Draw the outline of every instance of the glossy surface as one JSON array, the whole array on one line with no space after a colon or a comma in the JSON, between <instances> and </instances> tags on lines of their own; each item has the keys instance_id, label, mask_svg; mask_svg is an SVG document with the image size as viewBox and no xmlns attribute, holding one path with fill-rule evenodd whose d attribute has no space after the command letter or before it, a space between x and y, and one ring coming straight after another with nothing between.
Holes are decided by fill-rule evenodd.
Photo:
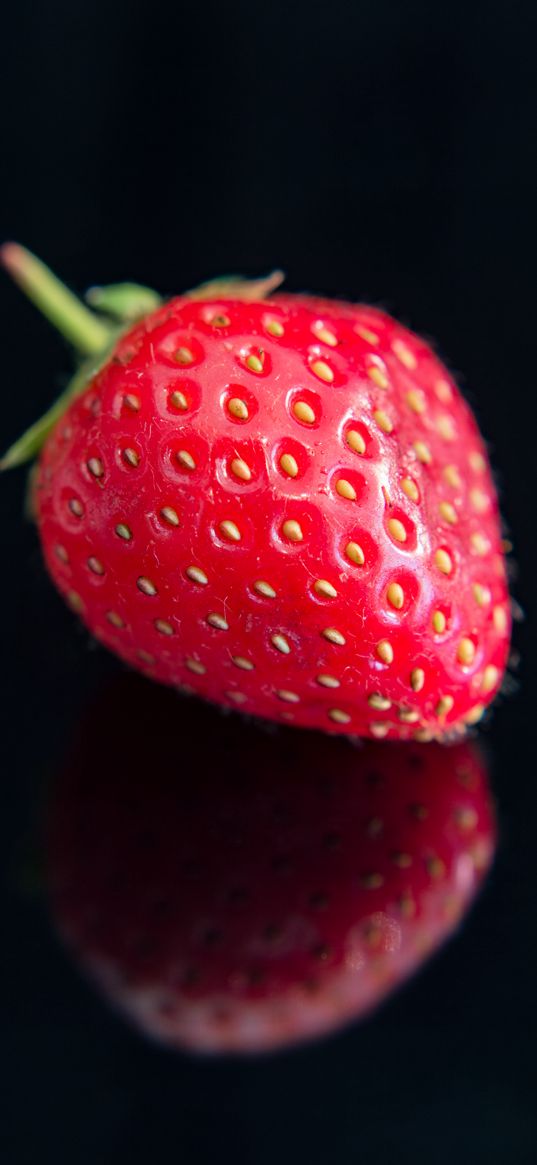
<instances>
[{"instance_id":1,"label":"glossy surface","mask_svg":"<svg viewBox=\"0 0 537 1165\"><path fill-rule=\"evenodd\" d=\"M499 687L509 644L510 614L495 495L481 437L468 407L430 347L381 312L338 303L279 296L263 303L173 301L134 328L118 345L115 357L65 416L45 448L38 481L40 523L47 564L60 590L102 643L154 678L258 715L333 732L422 739L477 721Z\"/></svg>"},{"instance_id":2,"label":"glossy surface","mask_svg":"<svg viewBox=\"0 0 537 1165\"><path fill-rule=\"evenodd\" d=\"M147 1033L171 1045L206 1051L262 1051L329 1031L368 1012L415 970L459 924L491 861L496 833L484 763L474 746L402 745L370 742L361 747L336 738L242 724L236 719L127 675L104 692L88 716L53 794L49 811L48 866L51 898L57 925L76 959L109 999Z\"/></svg>"}]
</instances>

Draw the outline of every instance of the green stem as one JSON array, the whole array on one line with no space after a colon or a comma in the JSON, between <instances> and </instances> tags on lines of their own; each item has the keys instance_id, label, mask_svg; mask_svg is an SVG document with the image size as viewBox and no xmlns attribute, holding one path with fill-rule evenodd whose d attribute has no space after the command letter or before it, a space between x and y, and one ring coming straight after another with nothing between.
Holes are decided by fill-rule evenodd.
<instances>
[{"instance_id":1,"label":"green stem","mask_svg":"<svg viewBox=\"0 0 537 1165\"><path fill-rule=\"evenodd\" d=\"M0 257L3 264L18 285L65 338L83 355L94 355L101 352L110 342L111 329L94 315L46 266L29 251L16 243L7 243L0 249Z\"/></svg>"}]
</instances>

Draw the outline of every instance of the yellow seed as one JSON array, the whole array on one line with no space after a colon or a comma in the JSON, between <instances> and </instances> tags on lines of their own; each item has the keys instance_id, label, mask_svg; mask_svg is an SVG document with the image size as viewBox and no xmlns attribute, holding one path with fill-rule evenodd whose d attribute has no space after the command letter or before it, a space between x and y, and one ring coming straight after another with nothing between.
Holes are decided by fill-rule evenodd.
<instances>
[{"instance_id":1,"label":"yellow seed","mask_svg":"<svg viewBox=\"0 0 537 1165\"><path fill-rule=\"evenodd\" d=\"M286 538L293 542L299 542L303 540L303 532L299 522L293 519L287 519L282 526L282 532Z\"/></svg>"},{"instance_id":2,"label":"yellow seed","mask_svg":"<svg viewBox=\"0 0 537 1165\"><path fill-rule=\"evenodd\" d=\"M398 713L399 719L402 723L412 724L418 722L420 718L419 712L415 710L406 708L401 708Z\"/></svg>"},{"instance_id":3,"label":"yellow seed","mask_svg":"<svg viewBox=\"0 0 537 1165\"><path fill-rule=\"evenodd\" d=\"M481 690L485 695L492 691L499 681L500 675L499 669L493 665L487 665L484 670L481 685Z\"/></svg>"},{"instance_id":4,"label":"yellow seed","mask_svg":"<svg viewBox=\"0 0 537 1165\"><path fill-rule=\"evenodd\" d=\"M138 649L136 652L137 657L143 662L148 665L152 665L156 662L155 657L143 649Z\"/></svg>"},{"instance_id":5,"label":"yellow seed","mask_svg":"<svg viewBox=\"0 0 537 1165\"><path fill-rule=\"evenodd\" d=\"M367 370L367 375L376 386L382 389L387 389L389 386L389 380L384 371L376 365L370 365Z\"/></svg>"},{"instance_id":6,"label":"yellow seed","mask_svg":"<svg viewBox=\"0 0 537 1165\"><path fill-rule=\"evenodd\" d=\"M345 479L339 478L336 483L336 492L342 497L348 500L356 500L357 495L356 491L350 482Z\"/></svg>"},{"instance_id":7,"label":"yellow seed","mask_svg":"<svg viewBox=\"0 0 537 1165\"><path fill-rule=\"evenodd\" d=\"M72 590L67 593L67 601L73 610L78 613L82 612L84 609L84 603L81 597L78 593Z\"/></svg>"},{"instance_id":8,"label":"yellow seed","mask_svg":"<svg viewBox=\"0 0 537 1165\"><path fill-rule=\"evenodd\" d=\"M396 541L403 543L407 540L407 534L404 524L398 519L394 518L390 518L387 523L389 532Z\"/></svg>"},{"instance_id":9,"label":"yellow seed","mask_svg":"<svg viewBox=\"0 0 537 1165\"><path fill-rule=\"evenodd\" d=\"M413 447L419 461L424 464L430 464L432 461L432 456L429 447L422 441L416 441Z\"/></svg>"},{"instance_id":10,"label":"yellow seed","mask_svg":"<svg viewBox=\"0 0 537 1165\"><path fill-rule=\"evenodd\" d=\"M139 397L131 393L125 394L123 399L124 405L132 411L139 411L141 406L141 402Z\"/></svg>"},{"instance_id":11,"label":"yellow seed","mask_svg":"<svg viewBox=\"0 0 537 1165\"><path fill-rule=\"evenodd\" d=\"M376 646L376 654L382 662L388 665L392 663L394 658L394 652L392 646L388 640L381 640Z\"/></svg>"},{"instance_id":12,"label":"yellow seed","mask_svg":"<svg viewBox=\"0 0 537 1165\"><path fill-rule=\"evenodd\" d=\"M169 400L171 405L179 410L184 411L188 408L188 402L184 393L178 390L171 392Z\"/></svg>"},{"instance_id":13,"label":"yellow seed","mask_svg":"<svg viewBox=\"0 0 537 1165\"><path fill-rule=\"evenodd\" d=\"M104 575L105 569L103 565L99 559L95 556L91 556L87 561L87 565L92 572L100 576Z\"/></svg>"},{"instance_id":14,"label":"yellow seed","mask_svg":"<svg viewBox=\"0 0 537 1165\"><path fill-rule=\"evenodd\" d=\"M491 594L489 588L479 583L475 583L472 589L474 598L479 606L485 606L489 604L491 600Z\"/></svg>"},{"instance_id":15,"label":"yellow seed","mask_svg":"<svg viewBox=\"0 0 537 1165\"><path fill-rule=\"evenodd\" d=\"M299 696L295 693L288 690L282 689L277 691L277 695L281 700L292 703L296 703L300 702Z\"/></svg>"},{"instance_id":16,"label":"yellow seed","mask_svg":"<svg viewBox=\"0 0 537 1165\"><path fill-rule=\"evenodd\" d=\"M103 476L104 472L104 467L102 462L99 458L95 457L91 457L87 462L87 467L89 471L94 477L99 478Z\"/></svg>"},{"instance_id":17,"label":"yellow seed","mask_svg":"<svg viewBox=\"0 0 537 1165\"><path fill-rule=\"evenodd\" d=\"M178 363L182 365L186 365L190 364L194 361L194 357L192 352L188 347L181 346L176 350L175 354L175 358Z\"/></svg>"},{"instance_id":18,"label":"yellow seed","mask_svg":"<svg viewBox=\"0 0 537 1165\"><path fill-rule=\"evenodd\" d=\"M387 736L391 726L391 724L387 722L379 722L370 723L369 728L371 735L378 739L381 739Z\"/></svg>"},{"instance_id":19,"label":"yellow seed","mask_svg":"<svg viewBox=\"0 0 537 1165\"><path fill-rule=\"evenodd\" d=\"M245 401L239 398L232 398L228 401L227 408L229 413L238 419L243 420L248 419L249 413L247 405Z\"/></svg>"},{"instance_id":20,"label":"yellow seed","mask_svg":"<svg viewBox=\"0 0 537 1165\"><path fill-rule=\"evenodd\" d=\"M459 471L455 465L449 465L444 467L443 474L445 480L448 485L455 489L462 489L462 482Z\"/></svg>"},{"instance_id":21,"label":"yellow seed","mask_svg":"<svg viewBox=\"0 0 537 1165\"><path fill-rule=\"evenodd\" d=\"M489 498L482 490L475 488L470 490L469 496L472 507L476 510L476 512L481 514L486 512L489 507Z\"/></svg>"},{"instance_id":22,"label":"yellow seed","mask_svg":"<svg viewBox=\"0 0 537 1165\"><path fill-rule=\"evenodd\" d=\"M315 413L312 407L306 402L302 400L297 400L293 405L292 410L296 419L303 423L311 425L315 423L316 419Z\"/></svg>"},{"instance_id":23,"label":"yellow seed","mask_svg":"<svg viewBox=\"0 0 537 1165\"><path fill-rule=\"evenodd\" d=\"M354 429L349 429L346 434L346 442L350 449L359 454L365 453L366 448L366 444L363 437L360 432Z\"/></svg>"},{"instance_id":24,"label":"yellow seed","mask_svg":"<svg viewBox=\"0 0 537 1165\"><path fill-rule=\"evenodd\" d=\"M322 686L328 688L335 689L340 686L340 681L335 677L329 674L323 673L316 676L316 682Z\"/></svg>"},{"instance_id":25,"label":"yellow seed","mask_svg":"<svg viewBox=\"0 0 537 1165\"><path fill-rule=\"evenodd\" d=\"M464 666L467 666L471 665L475 658L476 650L474 642L469 637L463 637L460 641L457 650L457 658L459 663Z\"/></svg>"},{"instance_id":26,"label":"yellow seed","mask_svg":"<svg viewBox=\"0 0 537 1165\"><path fill-rule=\"evenodd\" d=\"M127 541L132 539L132 532L129 526L125 523L120 523L115 527L115 531L118 536Z\"/></svg>"},{"instance_id":27,"label":"yellow seed","mask_svg":"<svg viewBox=\"0 0 537 1165\"><path fill-rule=\"evenodd\" d=\"M276 597L276 592L272 586L263 580L257 580L254 584L254 588L257 593L262 595L263 597L274 598Z\"/></svg>"},{"instance_id":28,"label":"yellow seed","mask_svg":"<svg viewBox=\"0 0 537 1165\"><path fill-rule=\"evenodd\" d=\"M332 383L334 379L334 374L332 370L326 362L322 360L316 360L311 365L311 371L320 379L327 383Z\"/></svg>"},{"instance_id":29,"label":"yellow seed","mask_svg":"<svg viewBox=\"0 0 537 1165\"><path fill-rule=\"evenodd\" d=\"M230 318L226 315L222 313L218 313L211 318L210 322L213 327L225 327L229 326L230 322Z\"/></svg>"},{"instance_id":30,"label":"yellow seed","mask_svg":"<svg viewBox=\"0 0 537 1165\"><path fill-rule=\"evenodd\" d=\"M281 337L284 333L284 327L279 321L275 320L269 320L266 324L266 331L271 335L275 337Z\"/></svg>"},{"instance_id":31,"label":"yellow seed","mask_svg":"<svg viewBox=\"0 0 537 1165\"><path fill-rule=\"evenodd\" d=\"M418 414L422 414L425 410L425 401L422 393L419 390L413 389L406 394L406 402L411 409L413 411Z\"/></svg>"},{"instance_id":32,"label":"yellow seed","mask_svg":"<svg viewBox=\"0 0 537 1165\"><path fill-rule=\"evenodd\" d=\"M334 333L327 328L323 326L314 325L313 330L318 340L332 347L337 346L338 342L337 338Z\"/></svg>"},{"instance_id":33,"label":"yellow seed","mask_svg":"<svg viewBox=\"0 0 537 1165\"><path fill-rule=\"evenodd\" d=\"M351 541L345 546L345 554L351 561L357 565L363 565L365 561L365 556L361 547L358 543Z\"/></svg>"},{"instance_id":34,"label":"yellow seed","mask_svg":"<svg viewBox=\"0 0 537 1165\"><path fill-rule=\"evenodd\" d=\"M493 610L493 624L495 629L498 633L503 634L507 631L508 623L508 618L506 610L501 606L495 606Z\"/></svg>"},{"instance_id":35,"label":"yellow seed","mask_svg":"<svg viewBox=\"0 0 537 1165\"><path fill-rule=\"evenodd\" d=\"M382 410L374 410L373 415L374 419L381 430L389 435L393 430L393 425L387 414Z\"/></svg>"},{"instance_id":36,"label":"yellow seed","mask_svg":"<svg viewBox=\"0 0 537 1165\"><path fill-rule=\"evenodd\" d=\"M232 700L238 704L244 703L248 697L239 691L232 690L234 691L227 691L225 694L228 699Z\"/></svg>"},{"instance_id":37,"label":"yellow seed","mask_svg":"<svg viewBox=\"0 0 537 1165\"><path fill-rule=\"evenodd\" d=\"M190 580L200 585L207 585L208 581L207 576L203 570L195 566L191 566L186 570L186 574Z\"/></svg>"},{"instance_id":38,"label":"yellow seed","mask_svg":"<svg viewBox=\"0 0 537 1165\"><path fill-rule=\"evenodd\" d=\"M448 523L453 525L458 522L458 517L454 506L450 502L442 501L439 505L439 512L441 517Z\"/></svg>"},{"instance_id":39,"label":"yellow seed","mask_svg":"<svg viewBox=\"0 0 537 1165\"><path fill-rule=\"evenodd\" d=\"M373 872L362 875L360 879L361 884L366 888L371 889L376 889L381 887L385 881L381 873Z\"/></svg>"},{"instance_id":40,"label":"yellow seed","mask_svg":"<svg viewBox=\"0 0 537 1165\"><path fill-rule=\"evenodd\" d=\"M328 711L328 715L331 720L336 723L343 724L348 724L351 720L351 716L340 709L335 708Z\"/></svg>"},{"instance_id":41,"label":"yellow seed","mask_svg":"<svg viewBox=\"0 0 537 1165\"><path fill-rule=\"evenodd\" d=\"M219 530L222 536L228 540L236 542L241 541L241 533L237 525L233 521L225 520L219 523Z\"/></svg>"},{"instance_id":42,"label":"yellow seed","mask_svg":"<svg viewBox=\"0 0 537 1165\"><path fill-rule=\"evenodd\" d=\"M333 598L337 597L337 591L329 581L322 579L317 579L314 584L314 590L320 597L327 598Z\"/></svg>"},{"instance_id":43,"label":"yellow seed","mask_svg":"<svg viewBox=\"0 0 537 1165\"><path fill-rule=\"evenodd\" d=\"M55 546L55 552L58 559L64 563L69 563L69 558L68 554L66 550L63 546L59 544Z\"/></svg>"},{"instance_id":44,"label":"yellow seed","mask_svg":"<svg viewBox=\"0 0 537 1165\"><path fill-rule=\"evenodd\" d=\"M437 419L436 426L437 430L442 438L447 441L454 441L456 438L456 427L451 417L447 415L442 415Z\"/></svg>"},{"instance_id":45,"label":"yellow seed","mask_svg":"<svg viewBox=\"0 0 537 1165\"><path fill-rule=\"evenodd\" d=\"M298 475L299 469L296 459L290 453L284 453L280 458L279 463L280 467L284 473L291 477L295 477Z\"/></svg>"},{"instance_id":46,"label":"yellow seed","mask_svg":"<svg viewBox=\"0 0 537 1165\"><path fill-rule=\"evenodd\" d=\"M408 498L417 503L419 499L419 491L417 485L412 479L407 477L402 480L401 485L403 491Z\"/></svg>"},{"instance_id":47,"label":"yellow seed","mask_svg":"<svg viewBox=\"0 0 537 1165\"><path fill-rule=\"evenodd\" d=\"M155 627L159 633L164 634L162 635L170 636L174 634L174 630L172 625L168 621L160 619L154 621Z\"/></svg>"},{"instance_id":48,"label":"yellow seed","mask_svg":"<svg viewBox=\"0 0 537 1165\"><path fill-rule=\"evenodd\" d=\"M231 463L231 470L234 475L242 480L247 481L251 480L251 471L247 463L242 458L234 458Z\"/></svg>"},{"instance_id":49,"label":"yellow seed","mask_svg":"<svg viewBox=\"0 0 537 1165\"><path fill-rule=\"evenodd\" d=\"M412 864L412 857L408 853L402 852L393 852L390 856L393 863L398 867L402 869L408 869Z\"/></svg>"},{"instance_id":50,"label":"yellow seed","mask_svg":"<svg viewBox=\"0 0 537 1165\"><path fill-rule=\"evenodd\" d=\"M417 366L417 360L414 354L408 346L401 340L396 339L392 344L392 349L394 353L403 365L410 370L415 370Z\"/></svg>"},{"instance_id":51,"label":"yellow seed","mask_svg":"<svg viewBox=\"0 0 537 1165\"><path fill-rule=\"evenodd\" d=\"M365 327L361 326L355 326L354 331L364 340L368 343L375 345L379 343L379 339L378 335L371 330Z\"/></svg>"},{"instance_id":52,"label":"yellow seed","mask_svg":"<svg viewBox=\"0 0 537 1165\"><path fill-rule=\"evenodd\" d=\"M172 507L166 506L160 510L160 516L170 525L175 527L179 526L179 518L177 513Z\"/></svg>"},{"instance_id":53,"label":"yellow seed","mask_svg":"<svg viewBox=\"0 0 537 1165\"><path fill-rule=\"evenodd\" d=\"M482 704L478 704L465 715L465 722L469 725L474 725L480 721L485 711L485 706Z\"/></svg>"},{"instance_id":54,"label":"yellow seed","mask_svg":"<svg viewBox=\"0 0 537 1165\"><path fill-rule=\"evenodd\" d=\"M143 593L148 596L153 596L157 594L157 589L153 582L146 577L142 576L137 579L137 585L139 590Z\"/></svg>"},{"instance_id":55,"label":"yellow seed","mask_svg":"<svg viewBox=\"0 0 537 1165\"><path fill-rule=\"evenodd\" d=\"M402 587L398 582L393 582L389 584L387 591L387 596L389 604L396 609L402 609L404 602L404 592Z\"/></svg>"},{"instance_id":56,"label":"yellow seed","mask_svg":"<svg viewBox=\"0 0 537 1165\"><path fill-rule=\"evenodd\" d=\"M196 462L192 455L188 451L184 450L180 450L176 455L176 459L183 468L190 470L194 470L196 467Z\"/></svg>"},{"instance_id":57,"label":"yellow seed","mask_svg":"<svg viewBox=\"0 0 537 1165\"><path fill-rule=\"evenodd\" d=\"M479 820L478 813L468 805L463 809L454 810L453 817L456 825L466 833L472 833Z\"/></svg>"},{"instance_id":58,"label":"yellow seed","mask_svg":"<svg viewBox=\"0 0 537 1165\"><path fill-rule=\"evenodd\" d=\"M434 734L430 730L426 729L417 729L413 734L413 739L421 743L428 743L434 739Z\"/></svg>"},{"instance_id":59,"label":"yellow seed","mask_svg":"<svg viewBox=\"0 0 537 1165\"><path fill-rule=\"evenodd\" d=\"M452 398L452 389L448 382L444 379L439 379L435 385L435 392L439 400L447 404Z\"/></svg>"},{"instance_id":60,"label":"yellow seed","mask_svg":"<svg viewBox=\"0 0 537 1165\"><path fill-rule=\"evenodd\" d=\"M373 693L368 698L368 705L378 711L385 711L391 708L391 701L387 698L377 693Z\"/></svg>"},{"instance_id":61,"label":"yellow seed","mask_svg":"<svg viewBox=\"0 0 537 1165\"><path fill-rule=\"evenodd\" d=\"M233 656L232 659L233 664L237 667L243 670L249 671L254 670L254 664L249 660L244 657L240 656Z\"/></svg>"},{"instance_id":62,"label":"yellow seed","mask_svg":"<svg viewBox=\"0 0 537 1165\"><path fill-rule=\"evenodd\" d=\"M125 624L122 618L116 612L112 611L107 611L106 616L107 620L111 623L111 625L118 629L123 628Z\"/></svg>"},{"instance_id":63,"label":"yellow seed","mask_svg":"<svg viewBox=\"0 0 537 1165\"><path fill-rule=\"evenodd\" d=\"M72 513L77 517L82 517L84 513L84 507L78 499L74 498L69 500L69 508Z\"/></svg>"},{"instance_id":64,"label":"yellow seed","mask_svg":"<svg viewBox=\"0 0 537 1165\"><path fill-rule=\"evenodd\" d=\"M289 654L291 651L291 647L286 637L280 633L276 633L271 636L271 642L277 650L284 654Z\"/></svg>"},{"instance_id":65,"label":"yellow seed","mask_svg":"<svg viewBox=\"0 0 537 1165\"><path fill-rule=\"evenodd\" d=\"M425 680L425 671L421 668L415 668L411 671L410 678L410 686L414 692L418 692L422 690Z\"/></svg>"},{"instance_id":66,"label":"yellow seed","mask_svg":"<svg viewBox=\"0 0 537 1165\"><path fill-rule=\"evenodd\" d=\"M444 862L436 856L426 859L426 868L431 877L435 879L439 879L445 876L446 870Z\"/></svg>"},{"instance_id":67,"label":"yellow seed","mask_svg":"<svg viewBox=\"0 0 537 1165\"><path fill-rule=\"evenodd\" d=\"M216 613L209 613L207 617L206 621L213 627L217 629L226 631L230 628L226 620L220 614Z\"/></svg>"},{"instance_id":68,"label":"yellow seed","mask_svg":"<svg viewBox=\"0 0 537 1165\"><path fill-rule=\"evenodd\" d=\"M486 462L485 458L481 452L474 450L469 454L469 464L473 471L477 473L483 473L486 469Z\"/></svg>"},{"instance_id":69,"label":"yellow seed","mask_svg":"<svg viewBox=\"0 0 537 1165\"><path fill-rule=\"evenodd\" d=\"M432 619L432 623L434 631L438 634L442 634L446 630L447 621L445 616L443 612L437 609L433 614Z\"/></svg>"},{"instance_id":70,"label":"yellow seed","mask_svg":"<svg viewBox=\"0 0 537 1165\"><path fill-rule=\"evenodd\" d=\"M446 716L452 709L454 704L454 700L452 696L448 695L445 695L440 697L436 706L435 712L438 717Z\"/></svg>"},{"instance_id":71,"label":"yellow seed","mask_svg":"<svg viewBox=\"0 0 537 1165\"><path fill-rule=\"evenodd\" d=\"M434 558L435 564L438 570L447 575L451 574L453 569L453 562L451 557L448 552L441 548L439 548L435 553Z\"/></svg>"},{"instance_id":72,"label":"yellow seed","mask_svg":"<svg viewBox=\"0 0 537 1165\"><path fill-rule=\"evenodd\" d=\"M345 637L336 628L326 628L321 633L325 639L334 644L342 646L346 643Z\"/></svg>"},{"instance_id":73,"label":"yellow seed","mask_svg":"<svg viewBox=\"0 0 537 1165\"><path fill-rule=\"evenodd\" d=\"M253 354L249 355L246 360L246 365L249 370L257 374L262 373L264 366L264 352L260 356Z\"/></svg>"},{"instance_id":74,"label":"yellow seed","mask_svg":"<svg viewBox=\"0 0 537 1165\"><path fill-rule=\"evenodd\" d=\"M140 460L138 453L132 448L125 448L123 451L123 457L126 462L133 467L138 467Z\"/></svg>"},{"instance_id":75,"label":"yellow seed","mask_svg":"<svg viewBox=\"0 0 537 1165\"><path fill-rule=\"evenodd\" d=\"M189 670L195 674L202 675L206 674L206 667L197 660L190 658L185 661L185 665Z\"/></svg>"},{"instance_id":76,"label":"yellow seed","mask_svg":"<svg viewBox=\"0 0 537 1165\"><path fill-rule=\"evenodd\" d=\"M472 535L470 540L472 549L477 556L486 556L490 548L490 544L488 539L478 531Z\"/></svg>"}]
</instances>

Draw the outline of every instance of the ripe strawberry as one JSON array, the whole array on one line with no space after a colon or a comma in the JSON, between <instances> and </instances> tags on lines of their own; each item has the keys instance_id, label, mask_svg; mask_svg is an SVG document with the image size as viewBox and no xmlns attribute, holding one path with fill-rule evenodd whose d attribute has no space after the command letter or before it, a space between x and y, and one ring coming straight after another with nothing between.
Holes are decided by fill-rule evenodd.
<instances>
[{"instance_id":1,"label":"ripe strawberry","mask_svg":"<svg viewBox=\"0 0 537 1165\"><path fill-rule=\"evenodd\" d=\"M156 679L256 715L333 732L425 740L476 722L499 688L509 643L510 613L496 497L482 441L474 419L447 371L426 343L377 309L290 295L251 302L211 288L205 301L182 296L156 309L119 337L109 357L72 401L44 444L36 482L37 516L46 563L57 586L97 638L123 658Z\"/></svg>"},{"instance_id":2,"label":"ripe strawberry","mask_svg":"<svg viewBox=\"0 0 537 1165\"><path fill-rule=\"evenodd\" d=\"M369 1011L402 982L457 926L491 861L494 841L494 824L484 766L473 746L367 743L361 748L344 739L243 724L195 701L185 703L129 674L102 696L86 724L53 797L49 827L49 879L54 915L68 948L105 995L145 1032L171 1045L207 1051L260 1051L328 1031Z\"/></svg>"}]
</instances>

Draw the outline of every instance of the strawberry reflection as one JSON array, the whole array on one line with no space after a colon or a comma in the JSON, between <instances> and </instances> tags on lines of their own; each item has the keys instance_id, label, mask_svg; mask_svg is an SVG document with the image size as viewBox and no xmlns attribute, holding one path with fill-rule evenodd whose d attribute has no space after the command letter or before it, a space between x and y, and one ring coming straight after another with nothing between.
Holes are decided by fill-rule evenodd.
<instances>
[{"instance_id":1,"label":"strawberry reflection","mask_svg":"<svg viewBox=\"0 0 537 1165\"><path fill-rule=\"evenodd\" d=\"M205 1051L259 1051L327 1032L370 1011L407 976L458 926L492 860L495 829L484 764L473 744L455 746L363 743L288 729L262 728L152 685L133 675L125 675L104 693L88 715L52 797L48 829L49 892L59 931L80 964L102 989L140 1028L170 1045Z\"/></svg>"}]
</instances>

